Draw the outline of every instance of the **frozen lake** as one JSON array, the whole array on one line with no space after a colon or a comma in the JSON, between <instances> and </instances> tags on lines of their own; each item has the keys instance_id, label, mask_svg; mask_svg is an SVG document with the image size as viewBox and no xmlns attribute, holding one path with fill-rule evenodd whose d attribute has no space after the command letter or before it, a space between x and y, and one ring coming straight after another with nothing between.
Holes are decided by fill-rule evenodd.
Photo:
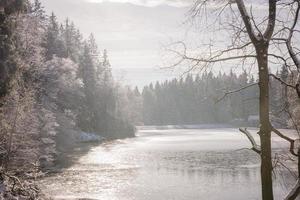
<instances>
[{"instance_id":1,"label":"frozen lake","mask_svg":"<svg viewBox=\"0 0 300 200\"><path fill-rule=\"evenodd\" d=\"M88 153L80 156L72 166L65 169L60 173L45 178L41 181L44 191L55 199L88 199L111 200L235 200L261 200L260 185L259 158L257 154L244 148L250 147L248 140L236 129L226 128L224 129L174 129L160 130L150 129L138 130L136 138L115 141L102 144L96 147L92 147ZM290 173L276 169L275 174L274 192L277 200L284 196L295 180ZM282 142L276 136L273 140L273 148L279 152L287 147L287 143Z\"/></svg>"}]
</instances>

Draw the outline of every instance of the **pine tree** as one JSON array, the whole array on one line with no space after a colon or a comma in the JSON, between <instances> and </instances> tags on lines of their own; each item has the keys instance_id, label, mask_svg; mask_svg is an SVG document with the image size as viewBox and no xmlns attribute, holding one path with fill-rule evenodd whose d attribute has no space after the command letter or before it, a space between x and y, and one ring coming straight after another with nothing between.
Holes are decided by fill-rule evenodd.
<instances>
[{"instance_id":1,"label":"pine tree","mask_svg":"<svg viewBox=\"0 0 300 200\"><path fill-rule=\"evenodd\" d=\"M49 19L49 24L48 24L46 33L44 41L43 46L45 49L45 54L46 60L51 60L53 57L55 55L59 57L64 57L64 47L60 37L60 33L59 26L57 20L57 19L54 13L52 13Z\"/></svg>"},{"instance_id":2,"label":"pine tree","mask_svg":"<svg viewBox=\"0 0 300 200\"><path fill-rule=\"evenodd\" d=\"M34 0L34 2L30 9L31 13L32 13L39 19L43 22L46 20L46 16L44 8L41 3L40 0Z\"/></svg>"}]
</instances>

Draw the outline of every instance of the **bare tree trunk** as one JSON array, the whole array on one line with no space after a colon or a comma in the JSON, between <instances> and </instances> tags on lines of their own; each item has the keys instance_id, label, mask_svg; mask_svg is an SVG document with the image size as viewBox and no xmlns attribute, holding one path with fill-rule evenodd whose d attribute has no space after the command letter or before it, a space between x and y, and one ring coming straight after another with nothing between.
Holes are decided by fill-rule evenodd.
<instances>
[{"instance_id":1,"label":"bare tree trunk","mask_svg":"<svg viewBox=\"0 0 300 200\"><path fill-rule=\"evenodd\" d=\"M260 124L260 128L259 132L261 144L261 172L262 194L262 200L273 200L272 174L271 141L271 126L269 116L269 83L268 56L268 44L261 44L263 45L258 45L256 49L257 53L257 58L259 70L259 78L260 100L259 110Z\"/></svg>"},{"instance_id":2,"label":"bare tree trunk","mask_svg":"<svg viewBox=\"0 0 300 200\"><path fill-rule=\"evenodd\" d=\"M300 148L298 147L297 157L298 159L298 178L300 181Z\"/></svg>"}]
</instances>

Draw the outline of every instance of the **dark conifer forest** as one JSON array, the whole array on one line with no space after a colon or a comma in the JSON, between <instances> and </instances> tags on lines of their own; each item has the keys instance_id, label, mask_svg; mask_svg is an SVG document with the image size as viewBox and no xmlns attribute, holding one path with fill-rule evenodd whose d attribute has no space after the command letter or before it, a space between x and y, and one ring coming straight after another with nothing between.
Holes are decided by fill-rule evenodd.
<instances>
[{"instance_id":1,"label":"dark conifer forest","mask_svg":"<svg viewBox=\"0 0 300 200\"><path fill-rule=\"evenodd\" d=\"M194 125L199 124L232 124L238 126L242 124L256 125L258 121L258 106L259 94L256 77L250 76L245 72L241 74L236 74L231 71L229 74L221 74L215 75L211 72L196 76L188 75L185 78L175 79L161 83L157 82L145 87L142 92L143 106L143 122L148 125L185 125L190 124ZM282 127L286 126L286 117L284 113L280 112L287 100L285 93L285 87L275 79L271 79L270 88L272 97L271 102L272 115L274 123ZM287 69L283 68L275 74L279 77L284 78ZM230 92L243 87L248 87L235 95Z\"/></svg>"}]
</instances>

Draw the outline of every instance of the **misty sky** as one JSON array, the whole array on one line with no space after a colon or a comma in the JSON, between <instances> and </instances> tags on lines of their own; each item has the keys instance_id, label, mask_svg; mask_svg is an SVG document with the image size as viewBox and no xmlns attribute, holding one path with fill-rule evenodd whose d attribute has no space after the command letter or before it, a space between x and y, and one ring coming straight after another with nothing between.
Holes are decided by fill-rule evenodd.
<instances>
[{"instance_id":1,"label":"misty sky","mask_svg":"<svg viewBox=\"0 0 300 200\"><path fill-rule=\"evenodd\" d=\"M182 40L192 44L197 44L204 43L212 39L219 45L228 42L228 38L221 34L215 35L214 31L209 31L202 27L200 28L191 27L191 24L187 23L187 14L191 6L191 0L41 0L49 14L53 10L61 22L67 18L75 22L75 24L87 38L90 33L94 33L96 39L100 49L107 49L112 66L115 79L129 85L133 86L138 85L140 88L145 85L155 81L161 81L181 75L183 71L161 70L162 67L167 67L175 63L169 63L165 57L166 53L164 49L165 46L174 42ZM246 3L256 4L256 7L261 8L265 0L252 0ZM224 67L226 71L233 66L227 64L219 67ZM260 14L268 13L259 11Z\"/></svg>"},{"instance_id":2,"label":"misty sky","mask_svg":"<svg viewBox=\"0 0 300 200\"><path fill-rule=\"evenodd\" d=\"M100 48L108 50L114 74L117 80L121 80L127 84L141 86L147 84L152 81L161 80L168 78L178 76L173 72L161 72L160 67L165 66L162 57L163 52L162 50L165 45L174 41L180 40L186 37L186 29L184 23L188 9L188 0L41 0L44 6L49 14L53 10L61 21L68 17L78 26L86 38L92 32L95 36Z\"/></svg>"}]
</instances>

